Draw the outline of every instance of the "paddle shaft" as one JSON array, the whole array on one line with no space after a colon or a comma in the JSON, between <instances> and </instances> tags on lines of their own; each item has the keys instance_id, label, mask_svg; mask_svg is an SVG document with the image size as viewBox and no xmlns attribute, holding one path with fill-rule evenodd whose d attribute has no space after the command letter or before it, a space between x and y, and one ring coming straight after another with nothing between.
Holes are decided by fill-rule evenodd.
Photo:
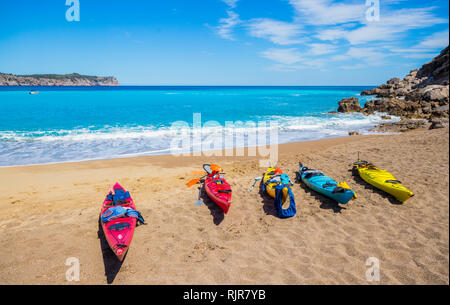
<instances>
[{"instance_id":1,"label":"paddle shaft","mask_svg":"<svg viewBox=\"0 0 450 305\"><path fill-rule=\"evenodd\" d=\"M261 180L262 178L263 177L259 177L255 178L254 182L249 191L250 193L252 191L257 181Z\"/></svg>"},{"instance_id":2,"label":"paddle shaft","mask_svg":"<svg viewBox=\"0 0 450 305\"><path fill-rule=\"evenodd\" d=\"M198 199L199 201L201 197L202 187L199 187L199 192Z\"/></svg>"},{"instance_id":3,"label":"paddle shaft","mask_svg":"<svg viewBox=\"0 0 450 305\"><path fill-rule=\"evenodd\" d=\"M197 188L199 189L199 192L198 199L195 203L195 205L199 206L200 205L203 203L200 198L201 198L202 187Z\"/></svg>"}]
</instances>

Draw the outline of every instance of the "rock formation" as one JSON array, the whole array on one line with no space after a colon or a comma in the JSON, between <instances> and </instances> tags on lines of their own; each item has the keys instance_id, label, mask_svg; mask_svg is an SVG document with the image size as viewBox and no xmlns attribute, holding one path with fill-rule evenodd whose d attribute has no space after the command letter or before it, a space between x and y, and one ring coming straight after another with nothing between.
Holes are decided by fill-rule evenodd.
<instances>
[{"instance_id":1,"label":"rock formation","mask_svg":"<svg viewBox=\"0 0 450 305\"><path fill-rule=\"evenodd\" d=\"M336 111L343 113L360 112L362 109L359 102L358 98L350 97L352 98L347 98L342 100L338 102L339 106L338 110Z\"/></svg>"},{"instance_id":2,"label":"rock formation","mask_svg":"<svg viewBox=\"0 0 450 305\"><path fill-rule=\"evenodd\" d=\"M22 75L17 75L0 73L0 86L119 86L119 83L115 77L110 77L88 76L75 73L62 75L50 74Z\"/></svg>"},{"instance_id":3,"label":"rock formation","mask_svg":"<svg viewBox=\"0 0 450 305\"><path fill-rule=\"evenodd\" d=\"M395 123L386 123L379 126L378 130L386 130L391 127L391 129L403 131L423 127L422 121L411 121L411 119L425 119L430 122L436 118L440 119L449 117L449 47L446 47L441 53L432 60L424 65L419 69L412 70L404 79L397 78L393 78L376 88L368 90L362 92L361 95L375 95L376 98L368 102L359 111L365 114L372 114L375 112L382 112L401 117L402 121ZM348 109L357 110L352 105L357 103L359 105L357 100L350 103L347 98L339 102L339 107L338 111ZM441 126L441 123L435 123L434 126Z\"/></svg>"}]
</instances>

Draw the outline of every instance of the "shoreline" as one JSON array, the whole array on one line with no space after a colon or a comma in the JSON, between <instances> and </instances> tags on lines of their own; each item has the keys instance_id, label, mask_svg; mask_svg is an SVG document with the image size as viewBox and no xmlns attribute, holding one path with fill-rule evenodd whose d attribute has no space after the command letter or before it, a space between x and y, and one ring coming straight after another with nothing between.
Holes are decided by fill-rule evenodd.
<instances>
[{"instance_id":1,"label":"shoreline","mask_svg":"<svg viewBox=\"0 0 450 305\"><path fill-rule=\"evenodd\" d=\"M45 163L18 165L12 165L0 166L0 169L34 167L60 165L61 164L70 164L74 165L79 163L100 162L104 162L122 160L127 160L131 161L134 159L148 158L157 159L162 157L162 159L169 158L180 158L189 159L197 156L193 156L194 152L191 152L189 156L175 156L171 153L163 154L136 155L128 156L107 158L66 161L61 161ZM383 133L377 134L368 134L348 136L341 136L311 140L290 142L277 144L277 146L282 149L278 151L289 151L291 146L299 146L303 144L309 146L314 146L322 141L333 142L338 141L333 145L338 145L338 143L356 140L356 137L362 138L367 137L390 136L388 135L398 134L389 132ZM210 158L226 159L233 158L244 158L257 159L257 156L236 156L236 150L243 149L245 153L250 149L257 149L264 146L246 146L242 147L218 150L208 150L200 152L202 154L200 158L207 158L206 154L214 155ZM225 156L226 150L233 150L233 156ZM145 160L150 162L156 160Z\"/></svg>"},{"instance_id":2,"label":"shoreline","mask_svg":"<svg viewBox=\"0 0 450 305\"><path fill-rule=\"evenodd\" d=\"M53 165L64 164L69 163L69 164L89 162L93 162L100 161L98 162L120 159L147 158L158 157L163 156L170 157L174 157L174 154L170 153L162 153L148 154L144 153L139 153L121 156L112 157L106 158L98 158L68 161L60 161L44 163L29 164L19 165L0 165L0 169L5 168L28 167L40 166ZM294 145L300 145L303 143L314 143L318 141L328 140L331 141L335 139L338 139L354 137L386 136L390 135L399 134L392 132L380 132L376 133L366 134L340 136L311 140L288 142L276 144L278 147L291 144ZM246 146L242 147L236 147L227 149L217 150L212 150L200 151L202 157L208 154L217 155L217 159L218 158L228 157L224 156L226 151L233 150L233 156L228 156L231 158L240 156L235 156L236 150L241 149L247 151L250 149L257 149L265 146ZM191 152L189 156L179 156L185 158L189 158L194 157L193 154L199 152ZM239 157L249 157L244 155ZM218 156L219 152L222 156ZM176 158L180 158L177 155Z\"/></svg>"},{"instance_id":3,"label":"shoreline","mask_svg":"<svg viewBox=\"0 0 450 305\"><path fill-rule=\"evenodd\" d=\"M323 136L317 139L310 139L290 141L288 137L282 133L290 133L282 131L278 133L279 138L281 134L281 143L276 145L281 145L314 141L350 137L349 132L358 131L357 136L379 136L396 134L400 131L393 131L389 130L383 131L374 131L379 126L388 123L395 123L401 119L394 116L388 119L383 119L377 123L373 123L372 125L358 128L348 127L347 131L339 130L346 134L342 135ZM0 168L47 165L66 163L100 161L116 159L157 156L172 155L170 148L164 148L148 152L148 151L139 152L120 155L113 155L109 157L97 157L74 160L55 161L39 163L3 165L0 165ZM321 113L322 116L334 116L346 120L341 116L349 114L329 113ZM242 147L225 148L220 151L234 150L241 149L248 150L249 146L244 146ZM211 150L202 151L203 154L216 153L218 150L211 149ZM375 113L374 116L382 117L384 113ZM190 152L191 156L198 151ZM251 148L263 147L263 144L262 146L249 147ZM285 137L283 140L283 134Z\"/></svg>"},{"instance_id":4,"label":"shoreline","mask_svg":"<svg viewBox=\"0 0 450 305\"><path fill-rule=\"evenodd\" d=\"M259 166L257 157L193 157L149 156L45 165L0 168L0 232L0 241L12 255L4 256L0 264L0 284L70 284L65 278L67 257L77 257L81 264L81 284L370 284L365 278L367 257L377 257L381 264L381 284L449 284L449 215L448 128L432 130L422 130L393 135L354 136L284 144L280 145L277 165L294 180L299 161L310 168L317 168L338 181L345 181L358 193L358 198L346 205L339 205L297 183L292 187L297 207L297 215L287 220L276 218L272 200L263 194L258 183L250 194L249 189L255 178L265 170ZM98 213L109 186L117 181L129 191L148 225L137 228L126 259L121 267L111 266L108 249L103 249L98 236ZM186 182L198 176L191 170L201 170L202 163L217 163L223 167L233 191L233 202L228 215L223 215L220 208L203 196L204 205L194 206L198 193L197 187L187 188ZM352 174L351 168L359 150L363 158L390 172L417 195L401 205ZM273 260L274 256L283 257L283 265Z\"/></svg>"}]
</instances>

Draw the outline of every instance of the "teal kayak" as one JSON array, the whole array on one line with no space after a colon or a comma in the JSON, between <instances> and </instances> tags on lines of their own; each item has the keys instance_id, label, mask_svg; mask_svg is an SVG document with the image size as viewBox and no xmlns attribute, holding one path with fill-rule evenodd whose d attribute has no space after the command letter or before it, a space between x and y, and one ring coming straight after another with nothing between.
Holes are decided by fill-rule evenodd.
<instances>
[{"instance_id":1,"label":"teal kayak","mask_svg":"<svg viewBox=\"0 0 450 305\"><path fill-rule=\"evenodd\" d=\"M344 182L339 183L327 176L322 172L318 170L305 167L300 163L300 169L297 173L297 181L300 182L300 180L311 189L328 197L342 204L347 204L349 201L357 196L354 191L352 191L348 185Z\"/></svg>"}]
</instances>

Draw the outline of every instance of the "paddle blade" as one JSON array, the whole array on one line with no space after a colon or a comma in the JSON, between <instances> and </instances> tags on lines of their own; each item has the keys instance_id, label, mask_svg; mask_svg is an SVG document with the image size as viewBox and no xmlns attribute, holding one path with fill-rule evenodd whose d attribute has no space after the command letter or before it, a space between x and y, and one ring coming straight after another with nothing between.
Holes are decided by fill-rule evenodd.
<instances>
[{"instance_id":1,"label":"paddle blade","mask_svg":"<svg viewBox=\"0 0 450 305\"><path fill-rule=\"evenodd\" d=\"M204 171L202 171L192 170L191 173L198 175L203 175L204 173Z\"/></svg>"},{"instance_id":2,"label":"paddle blade","mask_svg":"<svg viewBox=\"0 0 450 305\"><path fill-rule=\"evenodd\" d=\"M190 180L187 184L187 187L191 187L196 184L200 181L200 178L198 178Z\"/></svg>"}]
</instances>

